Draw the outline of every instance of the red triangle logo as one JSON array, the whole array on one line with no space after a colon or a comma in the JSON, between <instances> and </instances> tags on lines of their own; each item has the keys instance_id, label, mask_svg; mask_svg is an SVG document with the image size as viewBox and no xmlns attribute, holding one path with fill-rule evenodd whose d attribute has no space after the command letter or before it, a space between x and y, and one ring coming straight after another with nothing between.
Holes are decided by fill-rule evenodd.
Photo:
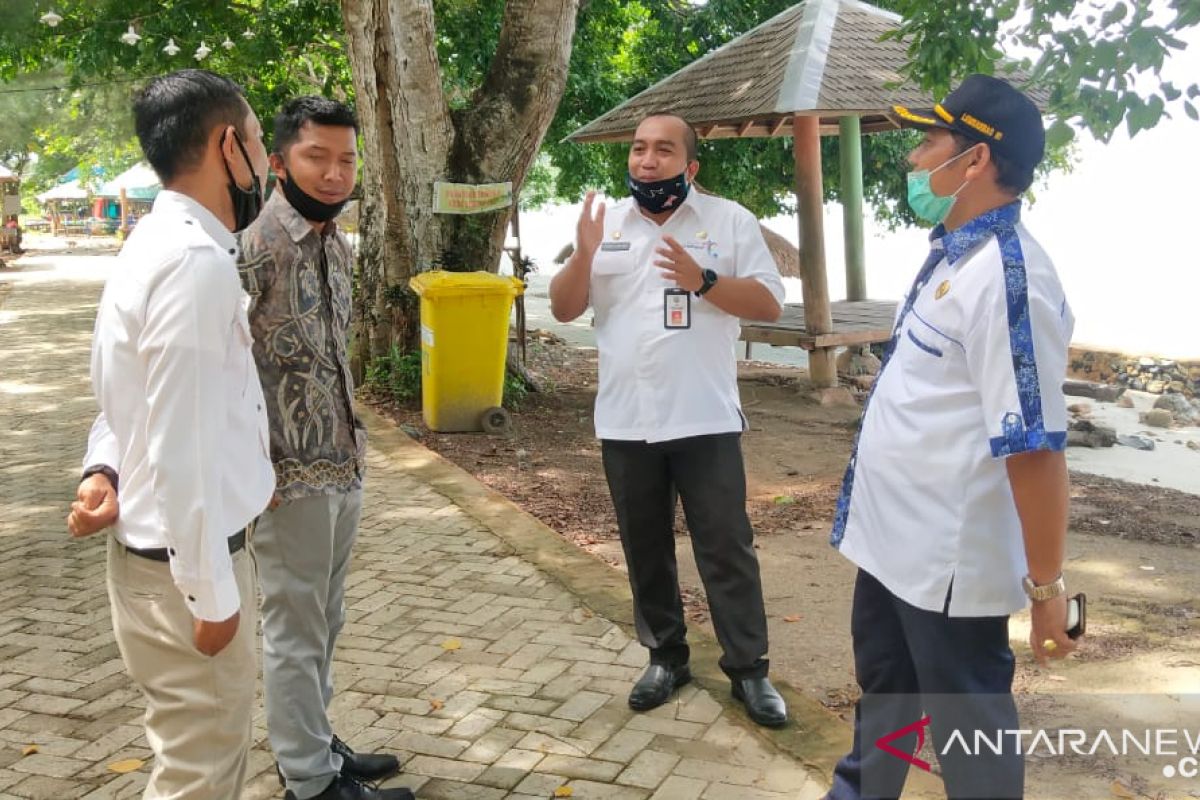
<instances>
[{"instance_id":1,"label":"red triangle logo","mask_svg":"<svg viewBox=\"0 0 1200 800\"><path fill-rule=\"evenodd\" d=\"M920 751L925 742L925 730L931 723L930 717L926 716L922 719L884 736L877 740L875 744L878 748L927 772L932 771L929 763L916 757L915 753ZM889 744L914 732L918 733L918 742L912 754L905 753Z\"/></svg>"}]
</instances>

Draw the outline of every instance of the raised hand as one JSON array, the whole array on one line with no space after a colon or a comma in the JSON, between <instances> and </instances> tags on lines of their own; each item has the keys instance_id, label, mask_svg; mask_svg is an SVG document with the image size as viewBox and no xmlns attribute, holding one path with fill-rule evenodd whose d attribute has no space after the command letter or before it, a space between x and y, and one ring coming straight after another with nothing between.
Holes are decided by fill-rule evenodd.
<instances>
[{"instance_id":1,"label":"raised hand","mask_svg":"<svg viewBox=\"0 0 1200 800\"><path fill-rule=\"evenodd\" d=\"M603 202L598 203L593 217L593 204L595 197L595 191L589 191L585 197L580 218L577 224L576 241L576 246L579 252L590 259L594 256L603 240L604 232L605 206Z\"/></svg>"}]
</instances>

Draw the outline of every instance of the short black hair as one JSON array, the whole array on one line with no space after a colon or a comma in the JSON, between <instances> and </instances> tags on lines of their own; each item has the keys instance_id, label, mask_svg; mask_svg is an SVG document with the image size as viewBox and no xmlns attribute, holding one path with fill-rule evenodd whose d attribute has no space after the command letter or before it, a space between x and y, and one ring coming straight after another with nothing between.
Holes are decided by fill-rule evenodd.
<instances>
[{"instance_id":1,"label":"short black hair","mask_svg":"<svg viewBox=\"0 0 1200 800\"><path fill-rule=\"evenodd\" d=\"M997 183L999 187L1015 196L1021 195L1029 189L1033 182L1035 167L1026 168L1018 166L1015 162L998 154L995 149L989 146L991 160L996 169ZM955 132L950 132L960 154L979 144L987 144Z\"/></svg>"},{"instance_id":2,"label":"short black hair","mask_svg":"<svg viewBox=\"0 0 1200 800\"><path fill-rule=\"evenodd\" d=\"M216 126L233 125L238 134L244 137L245 120L250 108L238 85L227 78L205 70L185 69L154 78L135 98L133 106L135 129L145 157L164 185L200 163L211 131Z\"/></svg>"},{"instance_id":3,"label":"short black hair","mask_svg":"<svg viewBox=\"0 0 1200 800\"><path fill-rule=\"evenodd\" d=\"M646 114L639 121L639 125L646 120L655 117L668 117L676 119L683 123L685 127L684 140L685 148L688 162L696 161L698 157L698 147L699 137L697 132L693 125L687 120L674 112L660 111Z\"/></svg>"},{"instance_id":4,"label":"short black hair","mask_svg":"<svg viewBox=\"0 0 1200 800\"><path fill-rule=\"evenodd\" d=\"M299 137L299 132L306 123L352 128L358 133L358 123L354 111L344 103L325 97L309 95L295 98L289 101L283 106L274 119L273 152L282 155Z\"/></svg>"}]
</instances>

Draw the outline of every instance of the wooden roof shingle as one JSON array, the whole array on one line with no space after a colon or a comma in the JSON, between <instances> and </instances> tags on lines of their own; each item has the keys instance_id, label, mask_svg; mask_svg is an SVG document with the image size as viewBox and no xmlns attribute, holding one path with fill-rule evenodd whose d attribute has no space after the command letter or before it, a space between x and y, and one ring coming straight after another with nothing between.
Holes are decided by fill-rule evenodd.
<instances>
[{"instance_id":1,"label":"wooden roof shingle","mask_svg":"<svg viewBox=\"0 0 1200 800\"><path fill-rule=\"evenodd\" d=\"M879 38L899 26L900 17L857 0L804 0L704 56L569 135L576 142L628 140L639 120L652 111L668 111L689 120L705 138L789 135L794 114L821 116L823 130L835 129L838 116L861 116L865 131L892 129L896 127L886 115L892 105L931 106L929 95L903 82L899 70L908 58L904 41Z\"/></svg>"}]
</instances>

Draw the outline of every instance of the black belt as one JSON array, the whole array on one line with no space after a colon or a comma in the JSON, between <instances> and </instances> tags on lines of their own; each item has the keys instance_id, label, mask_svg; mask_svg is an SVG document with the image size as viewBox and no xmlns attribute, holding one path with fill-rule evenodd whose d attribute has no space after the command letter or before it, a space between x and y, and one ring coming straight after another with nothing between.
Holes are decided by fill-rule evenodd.
<instances>
[{"instance_id":1,"label":"black belt","mask_svg":"<svg viewBox=\"0 0 1200 800\"><path fill-rule=\"evenodd\" d=\"M170 561L173 550L166 548L150 548L140 549L122 545L130 553L151 560L165 563ZM241 550L245 547L246 538L245 529L239 531L228 539L228 548L231 555Z\"/></svg>"}]
</instances>

